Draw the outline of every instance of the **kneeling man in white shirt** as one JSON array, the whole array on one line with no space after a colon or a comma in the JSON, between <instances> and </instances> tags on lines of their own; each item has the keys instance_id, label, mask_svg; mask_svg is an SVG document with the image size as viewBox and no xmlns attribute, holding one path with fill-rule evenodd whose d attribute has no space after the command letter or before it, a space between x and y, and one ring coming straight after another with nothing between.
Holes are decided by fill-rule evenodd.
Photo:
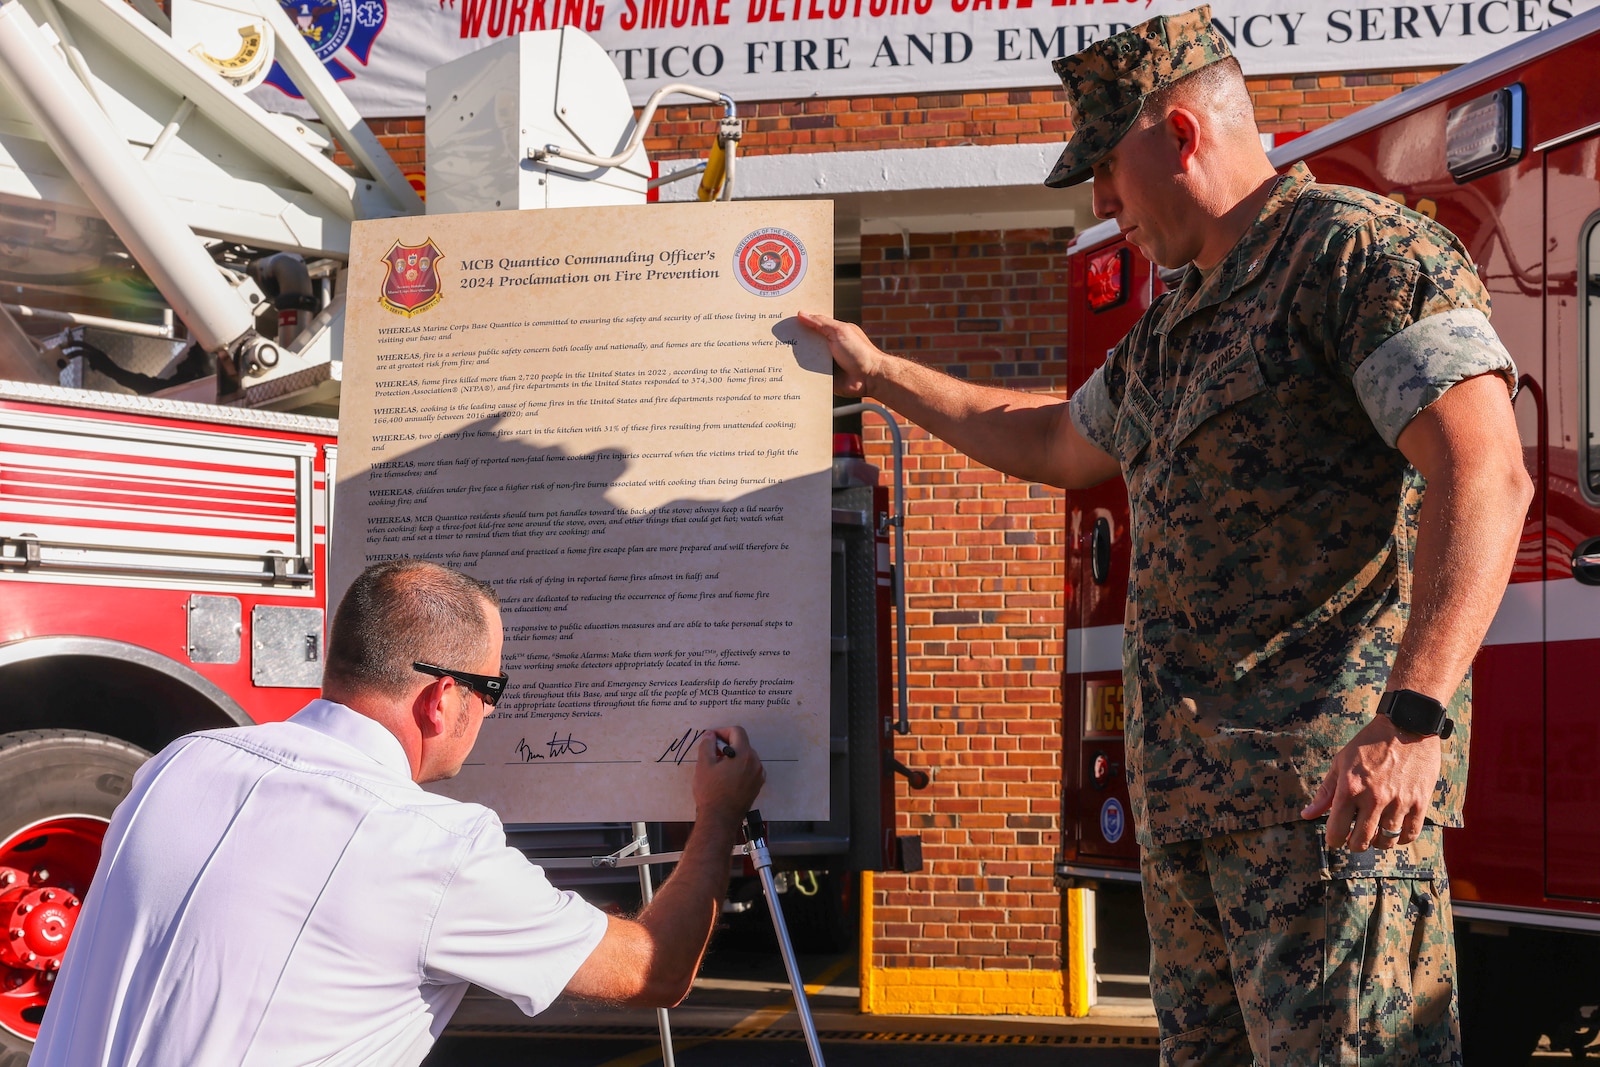
<instances>
[{"instance_id":1,"label":"kneeling man in white shirt","mask_svg":"<svg viewBox=\"0 0 1600 1067\"><path fill-rule=\"evenodd\" d=\"M765 774L742 728L711 730L700 746L693 787L698 817L680 864L637 920L609 917L570 892L557 890L507 840L493 811L423 791L418 785L457 774L504 685L498 600L490 585L421 560L396 560L371 567L355 581L334 616L321 697L286 722L195 734L178 740L142 767L114 816L30 1063L35 1067L104 1067L130 1065L414 1065L420 1063L473 982L507 998L532 1016L562 992L643 1006L676 1005L689 990L724 895L739 823L761 787Z\"/></svg>"}]
</instances>

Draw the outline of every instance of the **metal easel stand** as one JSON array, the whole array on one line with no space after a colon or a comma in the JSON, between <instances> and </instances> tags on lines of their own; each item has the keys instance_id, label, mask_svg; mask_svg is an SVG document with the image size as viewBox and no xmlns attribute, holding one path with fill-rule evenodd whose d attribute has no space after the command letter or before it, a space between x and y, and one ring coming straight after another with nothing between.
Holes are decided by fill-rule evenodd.
<instances>
[{"instance_id":1,"label":"metal easel stand","mask_svg":"<svg viewBox=\"0 0 1600 1067\"><path fill-rule=\"evenodd\" d=\"M797 1013L813 1067L826 1067L799 967L783 914L772 870L772 862L766 839L766 825L757 809L747 813L742 829L745 840L733 849L732 856L750 859L760 880L793 994ZM635 840L613 854L588 858L588 865L599 867L639 867L642 896L647 905L653 897L653 889L648 869L651 865L677 862L682 852L655 854L650 853L644 822L635 822L633 826ZM674 1067L668 1009L657 1009L664 1067ZM540 860L546 866L575 866L585 861Z\"/></svg>"}]
</instances>

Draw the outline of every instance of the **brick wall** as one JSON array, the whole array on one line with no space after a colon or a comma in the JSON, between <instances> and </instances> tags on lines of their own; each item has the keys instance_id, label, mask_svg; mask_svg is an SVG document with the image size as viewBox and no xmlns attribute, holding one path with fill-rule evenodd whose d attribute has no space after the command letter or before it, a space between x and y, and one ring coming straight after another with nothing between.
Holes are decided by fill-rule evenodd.
<instances>
[{"instance_id":1,"label":"brick wall","mask_svg":"<svg viewBox=\"0 0 1600 1067\"><path fill-rule=\"evenodd\" d=\"M1019 90L858 98L828 98L744 104L745 130L739 151L752 155L1064 141L1072 132L1059 91L1048 89ZM1291 132L1320 126L1444 72L1441 68L1415 71L1248 79L1262 132ZM720 109L708 107L668 107L659 112L645 143L653 159L701 158L710 150ZM375 120L376 133L405 171L420 170L423 159L423 124L421 118Z\"/></svg>"},{"instance_id":2,"label":"brick wall","mask_svg":"<svg viewBox=\"0 0 1600 1067\"><path fill-rule=\"evenodd\" d=\"M1060 780L1060 673L1062 669L1063 499L1061 492L1000 476L914 428L908 433L906 586L912 734L896 741L900 760L933 776L925 791L898 787L903 832L922 834L925 871L916 875L878 875L872 882L871 969L878 969L868 1007L885 1011L994 1011L1060 1014L1060 900L1052 879ZM862 246L863 327L883 348L967 379L1058 393L1064 386L1067 231L911 235L908 255L900 237L864 236ZM886 434L868 419L869 455L887 471L889 462ZM1032 974L952 983L951 972L1024 971Z\"/></svg>"},{"instance_id":3,"label":"brick wall","mask_svg":"<svg viewBox=\"0 0 1600 1067\"><path fill-rule=\"evenodd\" d=\"M1071 128L1060 91L1041 89L754 103L740 108L746 119L741 152L769 154L997 144L1059 142L1070 136ZM1323 125L1443 72L1442 68L1414 71L1247 79L1262 132L1292 132ZM708 107L669 107L660 112L645 143L655 158L704 157L714 138L716 108Z\"/></svg>"}]
</instances>

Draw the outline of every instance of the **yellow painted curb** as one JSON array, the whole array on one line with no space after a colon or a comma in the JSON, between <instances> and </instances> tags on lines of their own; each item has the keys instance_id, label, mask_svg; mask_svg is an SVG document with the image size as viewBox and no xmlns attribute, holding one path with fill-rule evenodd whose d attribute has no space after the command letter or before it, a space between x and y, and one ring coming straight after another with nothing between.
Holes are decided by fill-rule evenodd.
<instances>
[{"instance_id":1,"label":"yellow painted curb","mask_svg":"<svg viewBox=\"0 0 1600 1067\"><path fill-rule=\"evenodd\" d=\"M944 968L874 968L866 965L871 959L864 955L862 977L862 1012L870 1014L949 1014L1061 1016L1065 1011L1064 978L1061 972L1030 970L987 970Z\"/></svg>"},{"instance_id":2,"label":"yellow painted curb","mask_svg":"<svg viewBox=\"0 0 1600 1067\"><path fill-rule=\"evenodd\" d=\"M874 973L873 962L874 943L873 932L874 910L874 871L863 871L860 876L859 897L860 914L859 931L859 975L860 995L859 1010L863 1013L870 1013L874 988L873 977Z\"/></svg>"},{"instance_id":3,"label":"yellow painted curb","mask_svg":"<svg viewBox=\"0 0 1600 1067\"><path fill-rule=\"evenodd\" d=\"M1093 1004L1091 984L1093 942L1091 889L1074 888L1065 891L1067 915L1064 962L1066 1014L1072 1017L1087 1017Z\"/></svg>"}]
</instances>

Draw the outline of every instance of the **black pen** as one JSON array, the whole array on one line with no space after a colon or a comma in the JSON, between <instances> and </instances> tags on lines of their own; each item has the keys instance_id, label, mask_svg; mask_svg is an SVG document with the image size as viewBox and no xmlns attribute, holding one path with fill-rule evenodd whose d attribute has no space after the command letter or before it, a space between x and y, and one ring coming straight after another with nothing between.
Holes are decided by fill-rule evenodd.
<instances>
[{"instance_id":1,"label":"black pen","mask_svg":"<svg viewBox=\"0 0 1600 1067\"><path fill-rule=\"evenodd\" d=\"M736 757L736 750L729 744L719 739L717 742L717 749L722 756L730 759Z\"/></svg>"}]
</instances>

